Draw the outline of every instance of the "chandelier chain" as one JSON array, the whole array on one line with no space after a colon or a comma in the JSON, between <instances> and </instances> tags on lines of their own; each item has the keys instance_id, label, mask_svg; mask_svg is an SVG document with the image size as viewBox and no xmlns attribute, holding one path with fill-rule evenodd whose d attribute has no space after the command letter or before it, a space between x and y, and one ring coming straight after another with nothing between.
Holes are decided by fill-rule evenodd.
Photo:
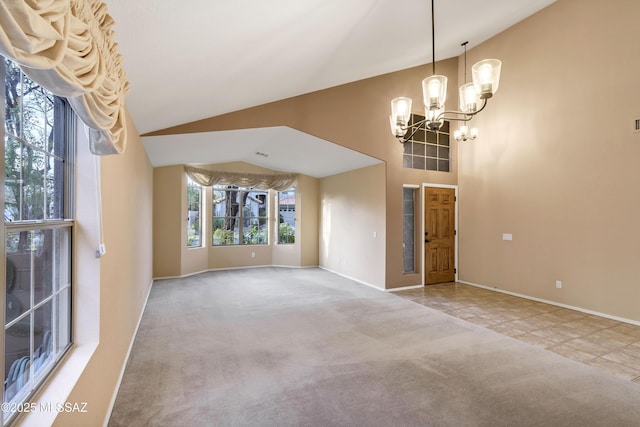
<instances>
[{"instance_id":1,"label":"chandelier chain","mask_svg":"<svg viewBox=\"0 0 640 427\"><path fill-rule=\"evenodd\" d=\"M432 34L432 74L435 75L435 25L434 8L434 4L435 0L431 0L431 12Z\"/></svg>"}]
</instances>

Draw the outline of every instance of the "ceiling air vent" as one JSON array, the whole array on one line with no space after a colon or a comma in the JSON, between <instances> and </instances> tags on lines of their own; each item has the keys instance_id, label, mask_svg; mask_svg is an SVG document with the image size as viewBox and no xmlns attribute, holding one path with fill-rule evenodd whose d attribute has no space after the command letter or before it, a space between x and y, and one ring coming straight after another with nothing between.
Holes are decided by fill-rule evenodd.
<instances>
[{"instance_id":1,"label":"ceiling air vent","mask_svg":"<svg viewBox=\"0 0 640 427\"><path fill-rule=\"evenodd\" d=\"M634 121L634 126L633 130L635 134L636 133L640 132L640 118L636 118Z\"/></svg>"}]
</instances>

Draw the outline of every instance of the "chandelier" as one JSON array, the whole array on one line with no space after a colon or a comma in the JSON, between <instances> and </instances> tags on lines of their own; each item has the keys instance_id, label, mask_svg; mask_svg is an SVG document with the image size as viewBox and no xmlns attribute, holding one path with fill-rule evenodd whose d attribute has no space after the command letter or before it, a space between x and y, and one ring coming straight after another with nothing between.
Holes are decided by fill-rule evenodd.
<instances>
[{"instance_id":1,"label":"chandelier","mask_svg":"<svg viewBox=\"0 0 640 427\"><path fill-rule=\"evenodd\" d=\"M467 124L462 124L458 129L454 131L454 139L459 142L463 142L469 140L474 140L478 137L478 132L477 128L473 127L470 130ZM470 90L475 90L472 83L467 85L467 47L468 41L466 41L460 45L464 47L464 84L460 88L460 99L463 100L463 95L466 91L469 86ZM462 102L460 108L464 109ZM470 94L471 97L474 94Z\"/></svg>"},{"instance_id":2,"label":"chandelier","mask_svg":"<svg viewBox=\"0 0 640 427\"><path fill-rule=\"evenodd\" d=\"M459 110L446 110L445 105L447 86L447 76L435 75L435 29L434 0L431 0L432 48L432 76L425 78L422 82L423 99L425 111L425 118L411 126L414 131L405 139L411 114L412 100L407 97L396 97L391 102L391 111L390 122L392 134L402 142L410 140L420 127L434 131L440 129L445 120L467 122L485 108L488 99L492 97L498 89L501 67L501 61L496 59L487 59L480 61L472 66L472 83L466 83L466 42L464 43L465 49L465 83L459 89ZM477 136L477 130L470 129L465 125L459 129L461 141L463 139L461 131L465 130L465 139L471 139L472 134Z\"/></svg>"}]
</instances>

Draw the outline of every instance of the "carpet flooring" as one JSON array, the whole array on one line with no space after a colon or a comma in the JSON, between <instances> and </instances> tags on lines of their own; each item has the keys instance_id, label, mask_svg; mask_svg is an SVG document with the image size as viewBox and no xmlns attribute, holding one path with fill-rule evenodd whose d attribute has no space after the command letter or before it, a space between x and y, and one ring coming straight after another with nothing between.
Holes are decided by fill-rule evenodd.
<instances>
[{"instance_id":1,"label":"carpet flooring","mask_svg":"<svg viewBox=\"0 0 640 427\"><path fill-rule=\"evenodd\" d=\"M634 383L388 293L379 291L319 269L260 268L206 273L182 279L157 281L153 286L108 426L542 426L640 426L640 384Z\"/></svg>"}]
</instances>

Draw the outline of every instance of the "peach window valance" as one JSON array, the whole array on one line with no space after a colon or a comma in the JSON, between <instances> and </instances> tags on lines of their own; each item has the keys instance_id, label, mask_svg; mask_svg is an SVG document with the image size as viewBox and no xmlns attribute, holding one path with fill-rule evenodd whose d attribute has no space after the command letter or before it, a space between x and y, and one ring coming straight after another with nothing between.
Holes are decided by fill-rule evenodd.
<instances>
[{"instance_id":1,"label":"peach window valance","mask_svg":"<svg viewBox=\"0 0 640 427\"><path fill-rule=\"evenodd\" d=\"M189 177L197 183L203 186L224 185L234 185L239 187L254 188L265 190L272 189L278 191L283 191L292 187L297 178L297 174L292 173L282 174L266 174L244 173L211 170L185 166L185 171Z\"/></svg>"},{"instance_id":2,"label":"peach window valance","mask_svg":"<svg viewBox=\"0 0 640 427\"><path fill-rule=\"evenodd\" d=\"M126 145L126 119L124 97L129 88L112 27L114 22L103 2L90 0L1 0L0 5L0 54L15 61L30 78L56 95L67 98L73 109L87 127L91 151L99 155L123 153Z\"/></svg>"}]
</instances>

